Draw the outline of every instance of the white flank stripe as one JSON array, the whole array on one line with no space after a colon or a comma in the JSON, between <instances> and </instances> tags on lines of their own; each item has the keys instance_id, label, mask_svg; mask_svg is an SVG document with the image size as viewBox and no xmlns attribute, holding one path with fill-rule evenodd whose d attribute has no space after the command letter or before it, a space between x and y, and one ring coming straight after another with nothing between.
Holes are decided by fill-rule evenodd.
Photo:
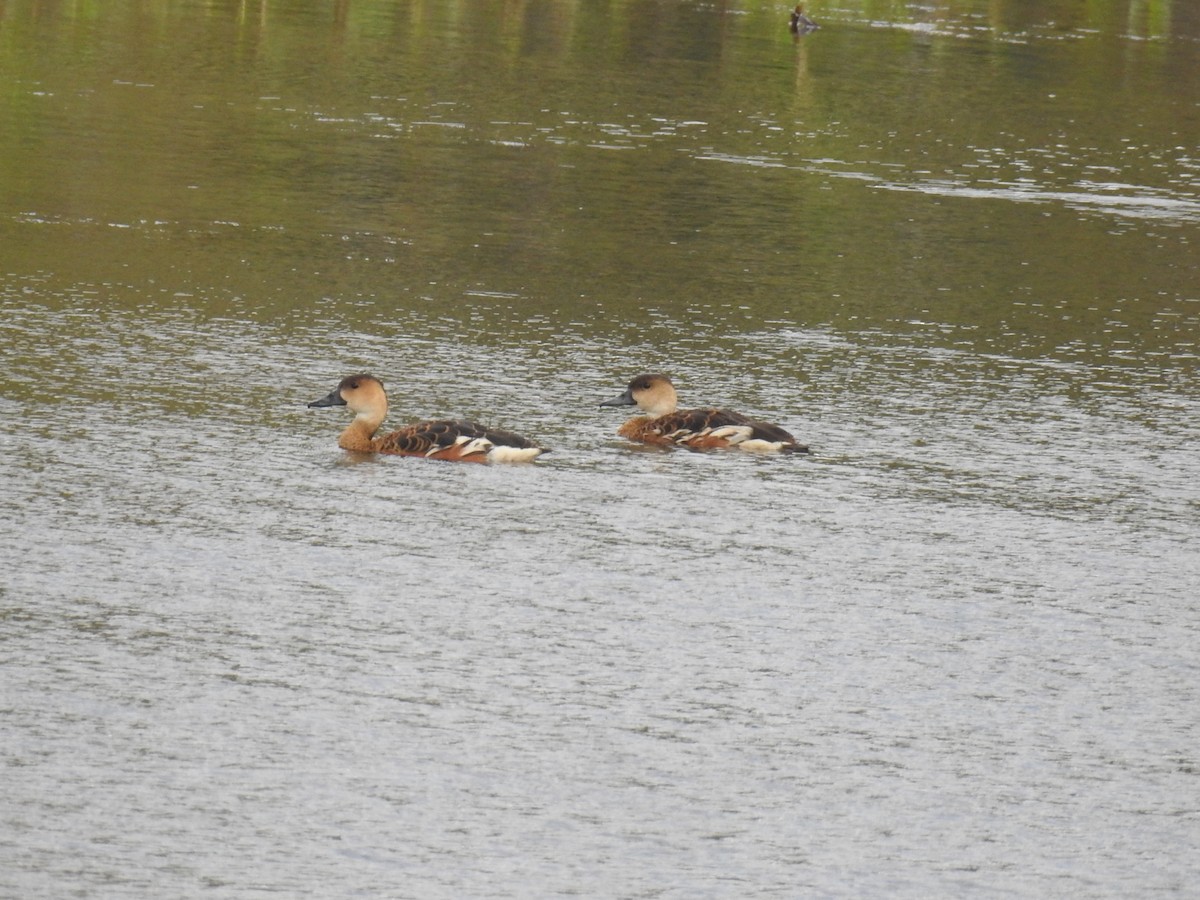
<instances>
[{"instance_id":1,"label":"white flank stripe","mask_svg":"<svg viewBox=\"0 0 1200 900\"><path fill-rule=\"evenodd\" d=\"M738 448L749 452L766 453L778 451L782 448L784 442L773 442L760 439L744 440L736 445Z\"/></svg>"},{"instance_id":2,"label":"white flank stripe","mask_svg":"<svg viewBox=\"0 0 1200 900\"><path fill-rule=\"evenodd\" d=\"M489 461L506 463L513 462L524 462L533 460L542 452L540 448L519 448L507 446L494 446L488 454Z\"/></svg>"}]
</instances>

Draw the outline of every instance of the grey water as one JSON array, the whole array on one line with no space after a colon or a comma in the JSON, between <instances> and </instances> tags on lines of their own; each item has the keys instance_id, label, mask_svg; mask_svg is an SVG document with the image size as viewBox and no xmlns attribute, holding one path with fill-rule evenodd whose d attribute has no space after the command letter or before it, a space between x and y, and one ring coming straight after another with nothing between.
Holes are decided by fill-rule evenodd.
<instances>
[{"instance_id":1,"label":"grey water","mask_svg":"<svg viewBox=\"0 0 1200 900\"><path fill-rule=\"evenodd\" d=\"M784 4L637 0L616 3L202 2L47 4L0 2L0 651L0 897L1192 897L1200 880L1200 514L1199 427L1200 16L1176 2L807 3L821 29L794 39ZM533 465L483 466L347 456L335 445L346 411L305 408L352 371L373 371L389 386L391 422L464 415L524 433L554 448ZM807 458L631 448L615 435L624 413L597 407L641 371L669 371L687 405L726 405L782 424L814 449Z\"/></svg>"}]
</instances>

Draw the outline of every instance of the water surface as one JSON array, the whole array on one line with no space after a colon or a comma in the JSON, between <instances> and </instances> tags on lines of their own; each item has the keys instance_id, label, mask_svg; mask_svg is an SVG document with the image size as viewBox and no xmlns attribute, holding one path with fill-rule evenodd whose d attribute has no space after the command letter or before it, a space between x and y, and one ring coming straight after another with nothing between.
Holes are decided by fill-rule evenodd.
<instances>
[{"instance_id":1,"label":"water surface","mask_svg":"<svg viewBox=\"0 0 1200 900\"><path fill-rule=\"evenodd\" d=\"M0 304L3 310L0 755L9 778L0 809L0 893L16 896L690 897L1186 896L1198 872L1197 415L1200 21L1178 3L809 3L822 29L797 41L786 30L787 3L200 3L0 5ZM304 407L353 370L375 371L392 391L392 421L460 414L519 430L555 448L535 465L481 467L346 457L334 444L345 411ZM815 449L807 458L670 453L628 447L614 435L623 413L596 406L643 370L669 370L687 403L728 405L778 421Z\"/></svg>"}]
</instances>

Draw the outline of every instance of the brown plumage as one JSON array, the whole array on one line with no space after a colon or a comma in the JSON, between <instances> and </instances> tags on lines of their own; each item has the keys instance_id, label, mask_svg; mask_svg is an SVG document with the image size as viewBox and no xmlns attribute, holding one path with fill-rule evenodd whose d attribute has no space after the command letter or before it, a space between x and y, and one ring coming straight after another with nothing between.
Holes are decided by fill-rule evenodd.
<instances>
[{"instance_id":1,"label":"brown plumage","mask_svg":"<svg viewBox=\"0 0 1200 900\"><path fill-rule=\"evenodd\" d=\"M338 445L347 451L423 457L433 459L476 462L531 460L548 450L525 438L508 431L459 420L423 421L404 426L386 435L374 437L389 409L382 382L368 373L345 377L332 392L322 399L308 403L309 407L347 406L356 416L339 438Z\"/></svg>"},{"instance_id":2,"label":"brown plumage","mask_svg":"<svg viewBox=\"0 0 1200 900\"><path fill-rule=\"evenodd\" d=\"M669 378L660 374L643 374L633 379L624 394L599 404L603 406L637 406L648 415L631 418L618 429L618 434L632 441L661 446L683 446L694 450L735 448L755 452L808 452L808 448L798 443L793 435L776 425L759 421L726 409L708 408L677 410L677 394Z\"/></svg>"}]
</instances>

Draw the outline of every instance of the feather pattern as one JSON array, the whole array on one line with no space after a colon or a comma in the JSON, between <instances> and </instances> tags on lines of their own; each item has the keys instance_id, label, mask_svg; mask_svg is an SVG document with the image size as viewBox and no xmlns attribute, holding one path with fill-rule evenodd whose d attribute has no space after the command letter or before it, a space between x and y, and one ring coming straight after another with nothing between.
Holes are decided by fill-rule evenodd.
<instances>
[{"instance_id":1,"label":"feather pattern","mask_svg":"<svg viewBox=\"0 0 1200 900\"><path fill-rule=\"evenodd\" d=\"M632 441L661 446L677 445L696 450L736 448L756 452L808 452L808 448L798 443L795 437L777 425L756 420L734 411L717 408L704 408L677 410L677 396L671 381L665 375L641 375L633 380L624 394L600 405L605 406L637 406L648 414L630 419L618 429L618 434Z\"/></svg>"},{"instance_id":2,"label":"feather pattern","mask_svg":"<svg viewBox=\"0 0 1200 900\"><path fill-rule=\"evenodd\" d=\"M447 453L457 459L477 454L485 454L495 446L503 446L530 449L536 446L529 440L510 432L485 426L465 420L432 420L406 425L388 434L374 439L375 452L442 458L438 454Z\"/></svg>"},{"instance_id":3,"label":"feather pattern","mask_svg":"<svg viewBox=\"0 0 1200 900\"><path fill-rule=\"evenodd\" d=\"M335 390L322 399L309 403L309 407L348 406L356 416L339 438L339 446L349 451L423 457L433 459L476 462L531 460L548 449L512 432L468 421L451 419L423 421L403 426L383 436L375 436L387 413L388 405L382 382L370 375L361 374L345 377Z\"/></svg>"}]
</instances>

